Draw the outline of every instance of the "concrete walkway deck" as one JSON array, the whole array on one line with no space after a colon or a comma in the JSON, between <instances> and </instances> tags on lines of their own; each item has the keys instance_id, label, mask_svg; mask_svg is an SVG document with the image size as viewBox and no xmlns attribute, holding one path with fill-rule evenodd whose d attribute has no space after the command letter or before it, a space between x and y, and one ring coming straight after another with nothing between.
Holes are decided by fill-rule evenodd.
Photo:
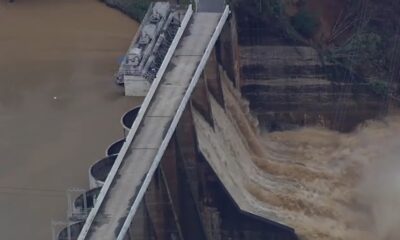
<instances>
[{"instance_id":1,"label":"concrete walkway deck","mask_svg":"<svg viewBox=\"0 0 400 240\"><path fill-rule=\"evenodd\" d=\"M132 141L128 148L120 166L117 171L94 219L86 233L81 234L80 239L111 240L117 238L124 223L148 173L169 129L187 90L204 55L220 19L222 13L209 13L199 12L194 15L170 62L164 75L152 99Z\"/></svg>"}]
</instances>

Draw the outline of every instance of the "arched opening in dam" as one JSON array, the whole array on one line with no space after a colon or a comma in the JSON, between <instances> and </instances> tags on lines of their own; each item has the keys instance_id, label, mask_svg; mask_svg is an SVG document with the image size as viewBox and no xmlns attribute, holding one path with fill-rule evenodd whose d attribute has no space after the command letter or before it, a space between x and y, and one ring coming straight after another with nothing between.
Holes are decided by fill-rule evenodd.
<instances>
[{"instance_id":1,"label":"arched opening in dam","mask_svg":"<svg viewBox=\"0 0 400 240\"><path fill-rule=\"evenodd\" d=\"M80 195L74 200L73 205L75 211L80 212L84 214L87 214L94 205L97 197L98 196L101 189L101 187L97 187L99 188L94 188Z\"/></svg>"},{"instance_id":2,"label":"arched opening in dam","mask_svg":"<svg viewBox=\"0 0 400 240\"><path fill-rule=\"evenodd\" d=\"M3 155L0 159L0 225L1 239L14 240L26 239L37 240L51 240L51 220L65 221L67 206L66 190L71 187L88 188L88 169L95 159L99 159L104 156L104 149L114 140L124 137L119 122L121 115L140 102L140 99L123 97L122 89L114 84L113 76L138 26L134 20L96 0L17 0L12 3L0 0L0 151Z\"/></svg>"},{"instance_id":3,"label":"arched opening in dam","mask_svg":"<svg viewBox=\"0 0 400 240\"><path fill-rule=\"evenodd\" d=\"M106 156L109 156L114 155L119 153L122 147L126 140L124 137L123 139L121 139L111 144L106 150Z\"/></svg>"},{"instance_id":4,"label":"arched opening in dam","mask_svg":"<svg viewBox=\"0 0 400 240\"><path fill-rule=\"evenodd\" d=\"M90 186L91 188L100 187L103 185L115 161L117 157L117 155L113 155L103 158L96 162L90 167L89 172L89 178Z\"/></svg>"},{"instance_id":5,"label":"arched opening in dam","mask_svg":"<svg viewBox=\"0 0 400 240\"><path fill-rule=\"evenodd\" d=\"M82 221L80 222L74 223L64 228L58 235L57 240L77 240L80 232L84 224L84 222Z\"/></svg>"},{"instance_id":6,"label":"arched opening in dam","mask_svg":"<svg viewBox=\"0 0 400 240\"><path fill-rule=\"evenodd\" d=\"M121 118L121 123L124 129L125 136L126 135L127 135L133 124L139 112L140 108L140 106L137 106L130 110L125 113Z\"/></svg>"}]
</instances>

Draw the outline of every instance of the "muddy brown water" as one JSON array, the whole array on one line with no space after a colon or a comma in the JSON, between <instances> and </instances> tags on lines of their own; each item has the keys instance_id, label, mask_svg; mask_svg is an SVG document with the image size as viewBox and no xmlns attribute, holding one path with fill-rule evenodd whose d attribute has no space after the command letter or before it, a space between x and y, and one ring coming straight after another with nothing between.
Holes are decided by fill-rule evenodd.
<instances>
[{"instance_id":1,"label":"muddy brown water","mask_svg":"<svg viewBox=\"0 0 400 240\"><path fill-rule=\"evenodd\" d=\"M88 188L88 169L91 163L104 156L105 147L124 136L119 120L123 113L139 103L140 99L124 97L121 90L113 84L112 76L118 66L118 58L123 55L129 45L137 27L136 23L127 17L95 0L17 0L13 5L4 0L0 0L0 235L0 239L9 240L42 240L51 239L51 220L64 220L66 216L66 189L72 187Z\"/></svg>"}]
</instances>

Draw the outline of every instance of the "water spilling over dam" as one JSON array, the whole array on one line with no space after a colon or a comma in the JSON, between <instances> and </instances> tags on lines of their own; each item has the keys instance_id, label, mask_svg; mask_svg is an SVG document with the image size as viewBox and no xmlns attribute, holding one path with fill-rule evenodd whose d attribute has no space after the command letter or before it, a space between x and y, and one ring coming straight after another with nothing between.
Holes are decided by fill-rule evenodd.
<instances>
[{"instance_id":1,"label":"water spilling over dam","mask_svg":"<svg viewBox=\"0 0 400 240\"><path fill-rule=\"evenodd\" d=\"M345 134L320 128L305 128L297 130L269 133L258 135L241 107L240 99L231 94L227 84L224 95L228 111L224 111L215 101L211 101L214 120L214 129L213 131L199 113L194 113L200 147L230 193L252 212L293 227L301 239L324 239L328 240L363 239L398 240L399 234L397 227L400 223L396 215L392 211L400 199L398 178L396 173L400 170L399 152L400 146L400 117L390 117L384 120L367 122L358 127L353 133Z\"/></svg>"},{"instance_id":2,"label":"water spilling over dam","mask_svg":"<svg viewBox=\"0 0 400 240\"><path fill-rule=\"evenodd\" d=\"M276 209L277 213L307 239L395 239L399 237L397 227L400 223L387 209L395 209L395 202L400 201L398 193L399 185L395 172L399 172L400 123L398 117L388 118L385 122L368 122L361 126L352 134L340 134L321 129L305 129L289 132L276 133L265 136L263 144L265 156L255 159L255 163L267 174L274 176L275 181L289 181L289 184L280 184L276 190L268 185L256 189L250 186L250 190L257 199ZM276 203L273 195L282 201Z\"/></svg>"}]
</instances>

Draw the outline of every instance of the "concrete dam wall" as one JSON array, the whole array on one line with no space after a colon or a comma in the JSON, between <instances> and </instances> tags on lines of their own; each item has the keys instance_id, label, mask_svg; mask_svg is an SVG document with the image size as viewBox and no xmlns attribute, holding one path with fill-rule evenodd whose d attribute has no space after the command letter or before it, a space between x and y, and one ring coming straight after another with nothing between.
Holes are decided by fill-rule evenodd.
<instances>
[{"instance_id":1,"label":"concrete dam wall","mask_svg":"<svg viewBox=\"0 0 400 240\"><path fill-rule=\"evenodd\" d=\"M266 218L257 212L242 206L250 203L243 197L238 198L236 194L240 188L232 189L233 186L225 181L225 176L232 174L225 171L223 175L215 165L223 164L209 156L204 148L203 142L204 134L211 130L202 127L200 121L204 118L208 119L206 124L219 121L221 119L213 114L220 114L221 109L216 110L217 105L225 107L225 102L236 105L225 98L232 96L226 93L226 97L222 91L226 91L227 80L219 81L225 76L221 68L217 68L216 54L214 52L188 106L168 147L132 222L133 227L129 232L130 239L196 239L201 240L208 239L233 240L246 239L250 240L267 239L293 240L298 239L293 229L275 221ZM73 204L75 213L87 213L93 206L105 177L111 169L110 163L115 159L115 155L111 155L95 163L89 172L93 189L83 195L78 195ZM83 225L81 219L76 221L59 233L58 239L77 239L79 232ZM253 119L251 126L252 131L257 130L257 120ZM232 167L231 172L243 177L246 173L239 171L234 171ZM242 105L248 112L244 116L250 117L247 105ZM221 139L217 136L211 143ZM221 102L222 106L218 104L216 98ZM133 111L129 111L124 116L128 115ZM123 125L124 129L131 127ZM223 115L224 120L230 121Z\"/></svg>"}]
</instances>

